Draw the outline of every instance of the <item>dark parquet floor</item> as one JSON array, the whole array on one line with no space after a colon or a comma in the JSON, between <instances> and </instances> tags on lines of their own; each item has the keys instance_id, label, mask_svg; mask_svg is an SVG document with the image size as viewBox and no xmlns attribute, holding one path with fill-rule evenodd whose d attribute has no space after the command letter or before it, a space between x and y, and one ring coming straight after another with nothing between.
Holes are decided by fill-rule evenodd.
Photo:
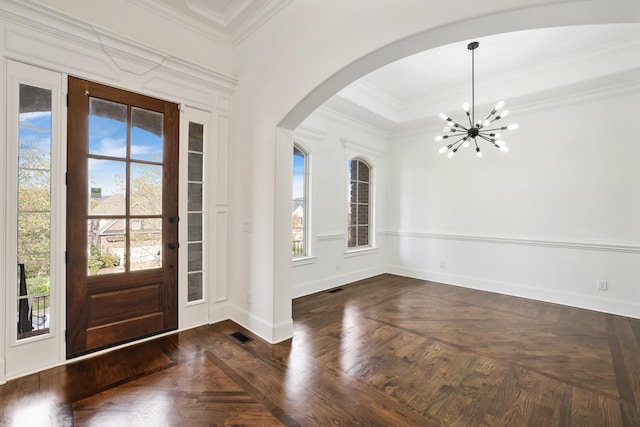
<instances>
[{"instance_id":1,"label":"dark parquet floor","mask_svg":"<svg viewBox=\"0 0 640 427\"><path fill-rule=\"evenodd\" d=\"M230 321L186 331L14 380L0 387L0 424L22 426L69 425L83 426L244 425L328 426L332 425L403 426L640 426L640 320L389 275L383 275L344 286L340 292L315 294L293 301L294 339L274 346L257 338L243 345L228 335L239 330L251 335Z\"/></svg>"}]
</instances>

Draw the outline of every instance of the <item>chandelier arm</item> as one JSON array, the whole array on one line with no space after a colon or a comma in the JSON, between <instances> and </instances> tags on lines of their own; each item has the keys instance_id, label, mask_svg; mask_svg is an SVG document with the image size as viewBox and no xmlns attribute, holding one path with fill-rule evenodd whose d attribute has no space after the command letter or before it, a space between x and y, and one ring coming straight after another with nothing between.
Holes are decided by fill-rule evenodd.
<instances>
[{"instance_id":1,"label":"chandelier arm","mask_svg":"<svg viewBox=\"0 0 640 427\"><path fill-rule=\"evenodd\" d=\"M468 128L464 127L466 126L461 125L452 119L449 119L449 121L451 121L456 127L460 127L461 128L465 131L468 131Z\"/></svg>"},{"instance_id":2,"label":"chandelier arm","mask_svg":"<svg viewBox=\"0 0 640 427\"><path fill-rule=\"evenodd\" d=\"M456 150L462 145L467 138L466 136L450 144L451 148L451 149ZM456 146L454 145L459 144Z\"/></svg>"},{"instance_id":3,"label":"chandelier arm","mask_svg":"<svg viewBox=\"0 0 640 427\"><path fill-rule=\"evenodd\" d=\"M492 110L489 114L483 121L483 122L487 120L493 116L493 115L497 113L496 109Z\"/></svg>"},{"instance_id":4,"label":"chandelier arm","mask_svg":"<svg viewBox=\"0 0 640 427\"><path fill-rule=\"evenodd\" d=\"M505 125L504 127L500 127L488 129L482 128L481 132L490 132L500 130L508 130L508 129Z\"/></svg>"},{"instance_id":5,"label":"chandelier arm","mask_svg":"<svg viewBox=\"0 0 640 427\"><path fill-rule=\"evenodd\" d=\"M495 146L496 148L500 148L495 142L495 141L488 138L480 134L478 136Z\"/></svg>"}]
</instances>

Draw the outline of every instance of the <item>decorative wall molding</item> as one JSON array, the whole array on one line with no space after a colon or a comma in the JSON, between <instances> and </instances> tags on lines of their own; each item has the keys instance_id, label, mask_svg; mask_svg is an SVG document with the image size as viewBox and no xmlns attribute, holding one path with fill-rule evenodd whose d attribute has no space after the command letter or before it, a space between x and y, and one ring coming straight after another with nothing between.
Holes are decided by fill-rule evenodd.
<instances>
[{"instance_id":1,"label":"decorative wall molding","mask_svg":"<svg viewBox=\"0 0 640 427\"><path fill-rule=\"evenodd\" d=\"M89 25L84 22L59 13L45 6L36 8L30 1L22 7L27 6L28 17L6 10L0 9L0 17L29 31L12 28L8 30L7 49L18 54L23 60L25 54L30 55L30 59L40 62L44 59L59 67L57 71L66 72L80 70L92 75L98 70L110 80L119 80L115 69L139 76L154 71L157 76L163 76L177 84L186 82L232 94L239 81L233 76L204 67L156 48L144 45L136 41L101 27ZM81 55L82 60L62 62L62 58L69 58L70 55ZM71 71L67 62L74 62ZM109 69L112 73L104 73ZM105 61L106 56L111 62Z\"/></svg>"},{"instance_id":2,"label":"decorative wall molding","mask_svg":"<svg viewBox=\"0 0 640 427\"><path fill-rule=\"evenodd\" d=\"M345 239L345 233L341 232L330 232L326 233L319 233L316 235L316 239L318 242L335 241L341 241Z\"/></svg>"},{"instance_id":3,"label":"decorative wall molding","mask_svg":"<svg viewBox=\"0 0 640 427\"><path fill-rule=\"evenodd\" d=\"M368 144L344 137L339 139L344 147L346 151L355 151L367 154L378 157L384 157L388 152L388 150L383 150L375 148Z\"/></svg>"},{"instance_id":4,"label":"decorative wall molding","mask_svg":"<svg viewBox=\"0 0 640 427\"><path fill-rule=\"evenodd\" d=\"M519 114L527 114L559 107L598 100L633 93L640 91L640 70L635 69L591 80L518 97L509 100L510 109ZM432 135L440 131L442 127L442 120L435 116L430 116L420 120L399 124L396 129L388 133L388 138L394 142L401 142L405 138L420 135ZM492 105L487 104L475 106L478 109L491 109ZM432 143L432 137L427 140Z\"/></svg>"},{"instance_id":5,"label":"decorative wall molding","mask_svg":"<svg viewBox=\"0 0 640 427\"><path fill-rule=\"evenodd\" d=\"M224 206L228 205L228 189L229 185L228 180L228 167L229 159L228 155L229 145L229 117L225 114L216 113L215 129L211 129L210 132L215 132L215 138L216 138L214 158L217 177L216 199L215 201L217 206ZM208 162L212 162L211 158Z\"/></svg>"},{"instance_id":6,"label":"decorative wall molding","mask_svg":"<svg viewBox=\"0 0 640 427\"><path fill-rule=\"evenodd\" d=\"M319 141L323 139L329 132L322 130L303 125L299 125L294 131L294 139L306 139L315 141Z\"/></svg>"},{"instance_id":7,"label":"decorative wall molding","mask_svg":"<svg viewBox=\"0 0 640 427\"><path fill-rule=\"evenodd\" d=\"M229 113L230 111L231 105L231 101L229 97L225 96L218 96L217 105L216 107L218 112L223 113Z\"/></svg>"},{"instance_id":8,"label":"decorative wall molding","mask_svg":"<svg viewBox=\"0 0 640 427\"><path fill-rule=\"evenodd\" d=\"M183 0L184 10L167 5L166 2L155 0L128 0L133 4L172 22L226 46L237 46L254 31L270 19L291 2L291 0L276 0L246 1L234 0L224 13L219 13L215 11L201 6L189 0Z\"/></svg>"},{"instance_id":9,"label":"decorative wall molding","mask_svg":"<svg viewBox=\"0 0 640 427\"><path fill-rule=\"evenodd\" d=\"M640 254L640 245L633 242L626 243L558 240L546 239L535 239L516 237L452 234L417 232L391 231L384 231L379 234L386 236L409 237L423 239L432 239L451 240L475 242L529 246L548 247L567 249L630 253Z\"/></svg>"},{"instance_id":10,"label":"decorative wall molding","mask_svg":"<svg viewBox=\"0 0 640 427\"><path fill-rule=\"evenodd\" d=\"M216 212L215 219L215 225L216 235L213 242L215 246L215 271L212 273L216 275L215 280L216 286L215 293L215 304L227 301L228 297L227 257L228 249L228 213L226 212Z\"/></svg>"},{"instance_id":11,"label":"decorative wall molding","mask_svg":"<svg viewBox=\"0 0 640 427\"><path fill-rule=\"evenodd\" d=\"M388 134L386 131L373 125L357 119L335 109L327 107L326 105L320 105L313 113L345 125L349 126L378 137L384 137Z\"/></svg>"}]
</instances>

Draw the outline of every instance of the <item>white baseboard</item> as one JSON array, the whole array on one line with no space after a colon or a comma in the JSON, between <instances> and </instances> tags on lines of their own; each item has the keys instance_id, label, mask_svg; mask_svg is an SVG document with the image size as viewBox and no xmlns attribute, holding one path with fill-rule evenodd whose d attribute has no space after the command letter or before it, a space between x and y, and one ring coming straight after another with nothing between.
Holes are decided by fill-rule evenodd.
<instances>
[{"instance_id":1,"label":"white baseboard","mask_svg":"<svg viewBox=\"0 0 640 427\"><path fill-rule=\"evenodd\" d=\"M321 279L300 284L294 285L292 289L292 297L293 299L323 291L339 286L378 275L383 274L387 272L385 266L378 266L370 268L351 272L344 274L327 277Z\"/></svg>"},{"instance_id":2,"label":"white baseboard","mask_svg":"<svg viewBox=\"0 0 640 427\"><path fill-rule=\"evenodd\" d=\"M408 277L431 281L450 285L492 292L573 307L640 319L640 306L624 301L593 297L593 296L561 291L545 288L539 288L521 284L494 281L465 276L439 273L399 266L390 265L386 267L388 273Z\"/></svg>"},{"instance_id":3,"label":"white baseboard","mask_svg":"<svg viewBox=\"0 0 640 427\"><path fill-rule=\"evenodd\" d=\"M245 328L271 344L275 344L293 337L293 320L289 319L285 321L273 324L260 317L241 308L235 305L231 305L231 320Z\"/></svg>"},{"instance_id":4,"label":"white baseboard","mask_svg":"<svg viewBox=\"0 0 640 427\"><path fill-rule=\"evenodd\" d=\"M211 324L220 322L231 318L231 305L227 302L222 303L218 303L209 308L209 323Z\"/></svg>"}]
</instances>

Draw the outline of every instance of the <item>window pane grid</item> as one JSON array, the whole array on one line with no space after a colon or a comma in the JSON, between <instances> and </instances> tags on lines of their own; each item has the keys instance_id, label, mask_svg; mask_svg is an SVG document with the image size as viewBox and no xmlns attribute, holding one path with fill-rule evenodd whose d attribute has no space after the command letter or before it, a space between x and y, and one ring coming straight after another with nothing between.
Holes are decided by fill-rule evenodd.
<instances>
[{"instance_id":1,"label":"window pane grid","mask_svg":"<svg viewBox=\"0 0 640 427\"><path fill-rule=\"evenodd\" d=\"M18 147L17 170L18 174L17 203L17 282L16 290L17 340L49 332L50 304L51 219L51 162L53 113L51 90L28 85L19 84L19 104L17 121L18 127Z\"/></svg>"},{"instance_id":2,"label":"window pane grid","mask_svg":"<svg viewBox=\"0 0 640 427\"><path fill-rule=\"evenodd\" d=\"M307 163L307 158L304 152L294 145L293 152L293 175L292 198L292 258L307 256L308 253L307 236L307 179L306 175Z\"/></svg>"},{"instance_id":3,"label":"window pane grid","mask_svg":"<svg viewBox=\"0 0 640 427\"><path fill-rule=\"evenodd\" d=\"M370 198L370 168L366 163L360 160L351 160L349 163L349 190L348 213L348 247L351 248L365 246L369 246Z\"/></svg>"},{"instance_id":4,"label":"window pane grid","mask_svg":"<svg viewBox=\"0 0 640 427\"><path fill-rule=\"evenodd\" d=\"M204 126L197 123L189 122L187 173L187 203L188 221L187 230L188 234L187 263L187 302L204 300L204 240L203 236L204 196L205 172L204 167Z\"/></svg>"}]
</instances>

